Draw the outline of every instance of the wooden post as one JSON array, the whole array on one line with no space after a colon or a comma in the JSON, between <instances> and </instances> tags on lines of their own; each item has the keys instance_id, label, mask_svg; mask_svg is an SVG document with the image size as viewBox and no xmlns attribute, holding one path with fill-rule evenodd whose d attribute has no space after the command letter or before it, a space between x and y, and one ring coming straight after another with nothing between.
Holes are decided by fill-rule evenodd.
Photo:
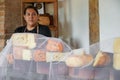
<instances>
[{"instance_id":1,"label":"wooden post","mask_svg":"<svg viewBox=\"0 0 120 80\"><path fill-rule=\"evenodd\" d=\"M89 0L89 35L90 45L93 44L97 42L99 42L99 4L98 6L99 0Z\"/></svg>"}]
</instances>

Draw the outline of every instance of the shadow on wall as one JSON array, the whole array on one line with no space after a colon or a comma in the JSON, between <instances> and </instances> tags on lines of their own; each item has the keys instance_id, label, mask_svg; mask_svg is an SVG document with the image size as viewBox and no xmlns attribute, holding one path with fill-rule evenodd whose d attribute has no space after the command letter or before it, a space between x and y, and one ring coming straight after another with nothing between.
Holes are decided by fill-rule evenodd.
<instances>
[{"instance_id":1,"label":"shadow on wall","mask_svg":"<svg viewBox=\"0 0 120 80\"><path fill-rule=\"evenodd\" d=\"M77 40L79 39L73 39L72 37L70 41L72 42L70 42L71 44L72 49L76 49L80 48L79 44L80 45L79 43L81 42Z\"/></svg>"},{"instance_id":2,"label":"shadow on wall","mask_svg":"<svg viewBox=\"0 0 120 80\"><path fill-rule=\"evenodd\" d=\"M72 13L71 15L72 11L72 7L71 4L72 6L72 1L70 0L64 0L57 2L59 3L58 6L59 10L58 8L59 12L59 33L60 35L58 36L70 46L73 48L79 48L78 44L79 46L78 42L80 43L80 41L76 41L78 40L76 39L77 40L74 39L73 38L72 32L73 34L72 27Z\"/></svg>"},{"instance_id":3,"label":"shadow on wall","mask_svg":"<svg viewBox=\"0 0 120 80\"><path fill-rule=\"evenodd\" d=\"M64 12L65 19L64 26L65 26L64 30L65 34L64 38L66 41L71 47L71 48L76 49L80 47L79 45L81 45L79 43L81 42L77 40L79 39L75 39L73 36L73 32L74 34L73 30L72 25L73 27L72 22L72 18L73 20L72 16L73 18L72 13L72 0L65 0L65 3L68 5L65 7L65 11L69 11L65 13Z\"/></svg>"}]
</instances>

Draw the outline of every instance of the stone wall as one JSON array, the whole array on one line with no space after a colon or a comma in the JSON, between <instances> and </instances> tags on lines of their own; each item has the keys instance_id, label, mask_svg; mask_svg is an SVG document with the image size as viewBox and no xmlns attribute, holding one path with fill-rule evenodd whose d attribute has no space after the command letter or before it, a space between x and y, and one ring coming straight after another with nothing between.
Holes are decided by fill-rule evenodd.
<instances>
[{"instance_id":1,"label":"stone wall","mask_svg":"<svg viewBox=\"0 0 120 80\"><path fill-rule=\"evenodd\" d=\"M16 27L20 26L22 22L21 23L22 19L21 21L22 17L21 10L21 0L0 0L0 52L6 44L6 40L10 38L14 31Z\"/></svg>"},{"instance_id":2,"label":"stone wall","mask_svg":"<svg viewBox=\"0 0 120 80\"><path fill-rule=\"evenodd\" d=\"M0 51L1 51L5 44L5 40L4 33L5 35L5 30L4 25L5 27L5 1L4 0L0 0Z\"/></svg>"}]
</instances>

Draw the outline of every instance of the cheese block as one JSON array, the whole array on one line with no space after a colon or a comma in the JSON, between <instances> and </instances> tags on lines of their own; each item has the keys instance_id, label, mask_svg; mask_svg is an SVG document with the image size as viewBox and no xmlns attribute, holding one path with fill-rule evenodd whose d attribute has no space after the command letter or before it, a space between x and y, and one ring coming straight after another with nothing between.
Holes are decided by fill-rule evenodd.
<instances>
[{"instance_id":1,"label":"cheese block","mask_svg":"<svg viewBox=\"0 0 120 80\"><path fill-rule=\"evenodd\" d=\"M28 48L30 48L31 49L36 47L35 36L34 34L27 34L28 42L27 41Z\"/></svg>"},{"instance_id":2,"label":"cheese block","mask_svg":"<svg viewBox=\"0 0 120 80\"><path fill-rule=\"evenodd\" d=\"M47 51L58 52L62 52L63 50L63 46L62 42L61 42L58 40L52 39L48 39L47 43L46 48Z\"/></svg>"},{"instance_id":3,"label":"cheese block","mask_svg":"<svg viewBox=\"0 0 120 80\"><path fill-rule=\"evenodd\" d=\"M46 52L46 60L47 62L56 61L64 61L65 56L69 53L67 53L55 52Z\"/></svg>"},{"instance_id":4,"label":"cheese block","mask_svg":"<svg viewBox=\"0 0 120 80\"><path fill-rule=\"evenodd\" d=\"M114 69L119 70L120 70L120 54L114 54L113 57L113 65Z\"/></svg>"},{"instance_id":5,"label":"cheese block","mask_svg":"<svg viewBox=\"0 0 120 80\"><path fill-rule=\"evenodd\" d=\"M12 38L13 45L18 46L27 46L27 40L28 42L27 35L28 34L14 34L13 33Z\"/></svg>"},{"instance_id":6,"label":"cheese block","mask_svg":"<svg viewBox=\"0 0 120 80\"><path fill-rule=\"evenodd\" d=\"M46 52L43 50L35 50L33 54L33 57L36 62L41 61L46 61Z\"/></svg>"},{"instance_id":7,"label":"cheese block","mask_svg":"<svg viewBox=\"0 0 120 80\"><path fill-rule=\"evenodd\" d=\"M109 55L110 54L105 52L99 51L96 56L95 59L94 63L93 64L94 67L101 67L105 66L109 64L111 60Z\"/></svg>"},{"instance_id":8,"label":"cheese block","mask_svg":"<svg viewBox=\"0 0 120 80\"><path fill-rule=\"evenodd\" d=\"M32 58L32 54L30 50L25 47L15 46L13 46L13 55L15 59L24 60L31 60Z\"/></svg>"},{"instance_id":9,"label":"cheese block","mask_svg":"<svg viewBox=\"0 0 120 80\"><path fill-rule=\"evenodd\" d=\"M36 46L35 38L34 34L29 34L31 33L27 34L29 33L16 33L18 34L13 34L12 38L12 42L14 46L25 46L29 48L35 48Z\"/></svg>"},{"instance_id":10,"label":"cheese block","mask_svg":"<svg viewBox=\"0 0 120 80\"><path fill-rule=\"evenodd\" d=\"M84 54L78 55L76 55L74 54L68 57L65 61L66 65L70 67L79 67L84 66L90 63L93 59L92 55L83 53Z\"/></svg>"},{"instance_id":11,"label":"cheese block","mask_svg":"<svg viewBox=\"0 0 120 80\"><path fill-rule=\"evenodd\" d=\"M14 61L13 54L7 54L7 57L6 57L9 64L12 64Z\"/></svg>"},{"instance_id":12,"label":"cheese block","mask_svg":"<svg viewBox=\"0 0 120 80\"><path fill-rule=\"evenodd\" d=\"M28 49L25 47L17 46L13 46L13 55L15 59L22 59L22 53L24 49Z\"/></svg>"},{"instance_id":13,"label":"cheese block","mask_svg":"<svg viewBox=\"0 0 120 80\"><path fill-rule=\"evenodd\" d=\"M32 55L31 50L25 49L22 51L22 60L32 60Z\"/></svg>"},{"instance_id":14,"label":"cheese block","mask_svg":"<svg viewBox=\"0 0 120 80\"><path fill-rule=\"evenodd\" d=\"M79 67L83 65L84 63L84 62L80 60L80 56L76 55L72 55L68 57L65 61L66 65L70 67Z\"/></svg>"},{"instance_id":15,"label":"cheese block","mask_svg":"<svg viewBox=\"0 0 120 80\"><path fill-rule=\"evenodd\" d=\"M115 38L113 46L114 53L119 53L120 55L120 38Z\"/></svg>"}]
</instances>

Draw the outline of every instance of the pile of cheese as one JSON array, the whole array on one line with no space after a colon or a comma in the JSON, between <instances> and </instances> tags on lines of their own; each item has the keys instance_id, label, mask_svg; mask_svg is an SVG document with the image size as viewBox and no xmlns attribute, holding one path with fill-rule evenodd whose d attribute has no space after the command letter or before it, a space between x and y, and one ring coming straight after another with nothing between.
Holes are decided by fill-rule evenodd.
<instances>
[{"instance_id":1,"label":"pile of cheese","mask_svg":"<svg viewBox=\"0 0 120 80\"><path fill-rule=\"evenodd\" d=\"M94 58L91 54L87 54L82 48L82 51L79 50L79 49L75 51L76 50L72 50L66 45L65 45L63 41L57 38L53 38L42 36L43 35L39 36L38 34L26 33L15 33L17 34L13 34L11 40L12 38L13 50L13 57L11 57L11 53L8 57L8 61L12 60L12 58L17 59L27 60L44 61L48 62L55 61L60 61L65 62L67 66L72 67L79 67L87 65L91 63L94 67L98 67L105 66L109 64L111 60L109 54L105 53L107 52L98 51L97 55ZM117 49L118 53L119 52L119 48L120 50L118 43L116 43L117 48L116 48L113 50L117 51L115 50ZM78 52L77 53L76 55L76 52L76 51L79 51L81 52ZM118 68L116 65L113 67ZM114 60L115 62L117 58L115 58ZM119 56L114 56L117 57Z\"/></svg>"},{"instance_id":2,"label":"pile of cheese","mask_svg":"<svg viewBox=\"0 0 120 80\"><path fill-rule=\"evenodd\" d=\"M30 33L15 33L17 34L13 34L11 38L12 40L13 49L12 54L13 52L13 58L16 59L28 60L32 60L32 59L36 61L44 61L48 62L53 61L63 61L63 59L65 56L70 50L70 48L66 46L67 45L63 43L63 41L57 38L47 37L41 35ZM8 61L12 58L10 53L9 55L8 53Z\"/></svg>"}]
</instances>

